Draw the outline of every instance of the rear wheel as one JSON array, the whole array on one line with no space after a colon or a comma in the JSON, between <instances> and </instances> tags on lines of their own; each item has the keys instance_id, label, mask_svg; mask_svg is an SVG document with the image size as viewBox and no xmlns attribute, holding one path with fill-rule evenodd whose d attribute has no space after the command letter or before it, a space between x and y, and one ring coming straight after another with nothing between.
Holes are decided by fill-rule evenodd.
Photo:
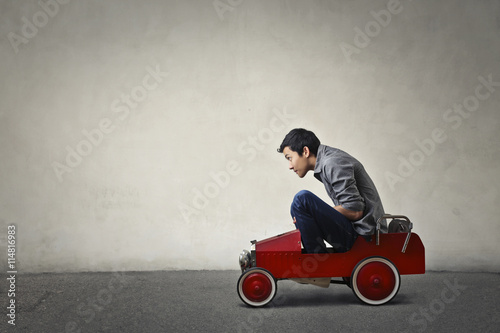
<instances>
[{"instance_id":1,"label":"rear wheel","mask_svg":"<svg viewBox=\"0 0 500 333\"><path fill-rule=\"evenodd\" d=\"M381 257L371 257L363 260L357 264L352 273L351 282L352 289L357 298L366 304L375 305L385 304L394 298L398 292L400 287L400 276L398 271L392 262L385 258Z\"/></svg>"},{"instance_id":2,"label":"rear wheel","mask_svg":"<svg viewBox=\"0 0 500 333\"><path fill-rule=\"evenodd\" d=\"M238 280L237 289L238 294L241 300L248 305L254 307L262 307L272 301L277 291L277 285L276 281L270 272L261 268L251 268L243 273Z\"/></svg>"}]
</instances>

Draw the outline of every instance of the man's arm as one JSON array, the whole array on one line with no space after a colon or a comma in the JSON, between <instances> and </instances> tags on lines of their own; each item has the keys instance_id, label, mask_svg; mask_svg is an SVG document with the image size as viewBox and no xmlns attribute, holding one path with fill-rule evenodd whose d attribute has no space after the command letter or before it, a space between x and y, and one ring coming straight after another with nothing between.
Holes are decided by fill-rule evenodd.
<instances>
[{"instance_id":1,"label":"man's arm","mask_svg":"<svg viewBox=\"0 0 500 333\"><path fill-rule=\"evenodd\" d=\"M365 207L364 199L360 194L356 182L354 168L355 168L353 158L343 158L339 156L333 159L330 159L324 170L325 174L327 175L338 203L334 208L347 218L352 221L360 220L363 216L363 211Z\"/></svg>"}]
</instances>

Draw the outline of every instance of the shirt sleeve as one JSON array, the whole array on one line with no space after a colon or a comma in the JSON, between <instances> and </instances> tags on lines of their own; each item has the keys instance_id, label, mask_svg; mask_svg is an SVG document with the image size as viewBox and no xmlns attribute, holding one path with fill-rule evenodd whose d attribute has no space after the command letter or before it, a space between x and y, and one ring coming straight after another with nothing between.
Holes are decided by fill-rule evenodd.
<instances>
[{"instance_id":1,"label":"shirt sleeve","mask_svg":"<svg viewBox=\"0 0 500 333\"><path fill-rule=\"evenodd\" d=\"M360 194L356 184L355 173L355 165L348 159L340 157L335 157L330 160L329 163L325 163L325 168L324 172L327 177L328 181L332 188L332 194L334 194L336 199L343 208L354 211L364 211L365 205L364 199Z\"/></svg>"}]
</instances>

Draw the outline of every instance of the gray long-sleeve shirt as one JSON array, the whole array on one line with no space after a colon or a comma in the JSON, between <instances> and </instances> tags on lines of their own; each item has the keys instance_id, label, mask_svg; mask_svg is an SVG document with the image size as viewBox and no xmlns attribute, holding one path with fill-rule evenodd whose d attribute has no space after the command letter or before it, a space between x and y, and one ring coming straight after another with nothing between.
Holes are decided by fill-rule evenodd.
<instances>
[{"instance_id":1,"label":"gray long-sleeve shirt","mask_svg":"<svg viewBox=\"0 0 500 333\"><path fill-rule=\"evenodd\" d=\"M375 233L377 220L384 214L382 203L376 188L373 182L359 161L347 153L339 149L323 145L320 145L317 153L314 171L314 176L323 183L328 194L333 201L335 206L340 205L346 209L356 211L363 211L363 217L359 220L352 222L355 230L359 235L370 235ZM381 229L382 232L387 232L387 224L383 219Z\"/></svg>"}]
</instances>

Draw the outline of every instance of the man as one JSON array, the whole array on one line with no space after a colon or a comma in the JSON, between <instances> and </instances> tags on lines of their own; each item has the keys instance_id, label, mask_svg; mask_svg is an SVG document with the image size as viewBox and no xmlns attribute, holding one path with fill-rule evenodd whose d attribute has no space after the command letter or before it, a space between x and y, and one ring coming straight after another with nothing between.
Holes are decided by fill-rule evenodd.
<instances>
[{"instance_id":1,"label":"man","mask_svg":"<svg viewBox=\"0 0 500 333\"><path fill-rule=\"evenodd\" d=\"M303 129L294 129L287 134L278 150L289 162L289 169L294 171L302 179L309 171L313 171L316 178L323 183L328 194L333 201L334 207L330 206L311 192L303 190L296 194L291 205L291 215L296 226L300 231L304 248L307 253L323 253L327 252L324 240L331 244L336 252L346 252L351 248L358 235L367 236L374 234L377 220L384 214L382 203L374 184L361 163L353 157L341 150L320 144L319 140L313 132ZM382 232L388 231L385 219L382 223Z\"/></svg>"}]
</instances>

